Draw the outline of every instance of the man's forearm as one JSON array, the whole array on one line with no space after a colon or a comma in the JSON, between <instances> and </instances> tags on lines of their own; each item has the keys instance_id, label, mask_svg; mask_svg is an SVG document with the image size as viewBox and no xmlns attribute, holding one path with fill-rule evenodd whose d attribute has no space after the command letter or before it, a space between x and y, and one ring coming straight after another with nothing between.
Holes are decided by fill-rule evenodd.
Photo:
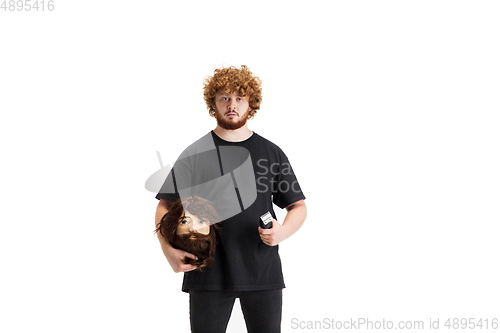
<instances>
[{"instance_id":1,"label":"man's forearm","mask_svg":"<svg viewBox=\"0 0 500 333\"><path fill-rule=\"evenodd\" d=\"M165 200L160 200L160 201L157 208L155 216L155 229L158 229L160 222L163 217L168 211L167 204L163 201ZM157 235L163 252L166 256L166 251L173 247L168 243L168 242L161 234L158 230Z\"/></svg>"},{"instance_id":2,"label":"man's forearm","mask_svg":"<svg viewBox=\"0 0 500 333\"><path fill-rule=\"evenodd\" d=\"M307 209L304 201L301 200L287 207L288 212L284 220L282 225L284 233L284 239L288 238L296 232L303 224L307 216Z\"/></svg>"}]
</instances>

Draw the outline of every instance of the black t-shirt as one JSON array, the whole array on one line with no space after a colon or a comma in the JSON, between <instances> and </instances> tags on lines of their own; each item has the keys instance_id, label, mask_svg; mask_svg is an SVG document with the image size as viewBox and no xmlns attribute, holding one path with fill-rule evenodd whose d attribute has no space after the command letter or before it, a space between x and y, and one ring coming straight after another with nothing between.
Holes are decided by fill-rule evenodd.
<instances>
[{"instance_id":1,"label":"black t-shirt","mask_svg":"<svg viewBox=\"0 0 500 333\"><path fill-rule=\"evenodd\" d=\"M285 287L278 250L279 246L269 246L263 243L258 232L260 216L269 211L275 219L272 202L282 208L305 198L287 157L279 147L256 133L244 141L238 142L229 142L220 138L212 131L190 146L181 154L156 198L174 201L181 197L198 195L215 203L218 212L221 217L220 228L214 263L203 272L193 271L185 273L182 290L186 292L190 290L234 290L238 291L280 289Z\"/></svg>"}]
</instances>

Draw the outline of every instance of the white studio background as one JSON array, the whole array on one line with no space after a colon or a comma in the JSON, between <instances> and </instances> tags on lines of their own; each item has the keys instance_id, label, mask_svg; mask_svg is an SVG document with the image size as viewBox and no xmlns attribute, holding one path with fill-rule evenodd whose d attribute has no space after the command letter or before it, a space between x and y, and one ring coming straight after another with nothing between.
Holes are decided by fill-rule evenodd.
<instances>
[{"instance_id":1,"label":"white studio background","mask_svg":"<svg viewBox=\"0 0 500 333\"><path fill-rule=\"evenodd\" d=\"M2 160L1 168L0 299L0 332L189 332L188 295L180 291L182 276L172 272L152 232L156 198L143 187L146 179L159 168L156 151L160 151L164 165L172 162L185 147L215 127L215 121L209 117L201 95L203 78L221 66L246 64L263 82L263 105L248 127L279 145L287 153L307 198L309 217L301 230L280 245L285 281L282 332L307 331L305 323L325 318L424 321L440 318L442 330L445 318L492 318L500 316L498 242L500 167L499 147L500 5L495 1L254 1L245 3L225 1L54 1L54 11L0 10L0 93ZM236 305L228 332L245 332L240 308Z\"/></svg>"}]
</instances>

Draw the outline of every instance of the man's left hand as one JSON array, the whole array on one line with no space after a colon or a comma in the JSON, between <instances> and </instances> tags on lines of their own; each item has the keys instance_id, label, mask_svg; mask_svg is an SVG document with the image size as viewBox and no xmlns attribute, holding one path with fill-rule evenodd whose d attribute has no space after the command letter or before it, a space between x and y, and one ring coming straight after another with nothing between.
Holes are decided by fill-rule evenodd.
<instances>
[{"instance_id":1,"label":"man's left hand","mask_svg":"<svg viewBox=\"0 0 500 333\"><path fill-rule=\"evenodd\" d=\"M285 239L284 234L283 226L274 219L272 221L272 228L268 229L264 229L259 226L258 228L259 232L261 238L264 243L270 246L275 246Z\"/></svg>"}]
</instances>

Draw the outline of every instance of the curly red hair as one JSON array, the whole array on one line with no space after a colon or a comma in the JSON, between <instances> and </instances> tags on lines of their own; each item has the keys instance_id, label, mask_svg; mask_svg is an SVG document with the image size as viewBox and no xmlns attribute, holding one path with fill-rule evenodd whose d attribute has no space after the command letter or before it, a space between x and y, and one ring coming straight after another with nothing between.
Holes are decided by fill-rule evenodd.
<instances>
[{"instance_id":1,"label":"curly red hair","mask_svg":"<svg viewBox=\"0 0 500 333\"><path fill-rule=\"evenodd\" d=\"M225 68L217 69L214 71L214 75L207 77L204 81L204 88L203 95L208 109L211 116L215 118L215 112L213 109L217 92L221 89L226 93L238 92L242 96L248 96L250 109L248 118L252 119L260 108L260 104L262 100L262 91L261 87L262 81L257 77L253 75L246 65L242 65L240 69L233 66Z\"/></svg>"}]
</instances>

